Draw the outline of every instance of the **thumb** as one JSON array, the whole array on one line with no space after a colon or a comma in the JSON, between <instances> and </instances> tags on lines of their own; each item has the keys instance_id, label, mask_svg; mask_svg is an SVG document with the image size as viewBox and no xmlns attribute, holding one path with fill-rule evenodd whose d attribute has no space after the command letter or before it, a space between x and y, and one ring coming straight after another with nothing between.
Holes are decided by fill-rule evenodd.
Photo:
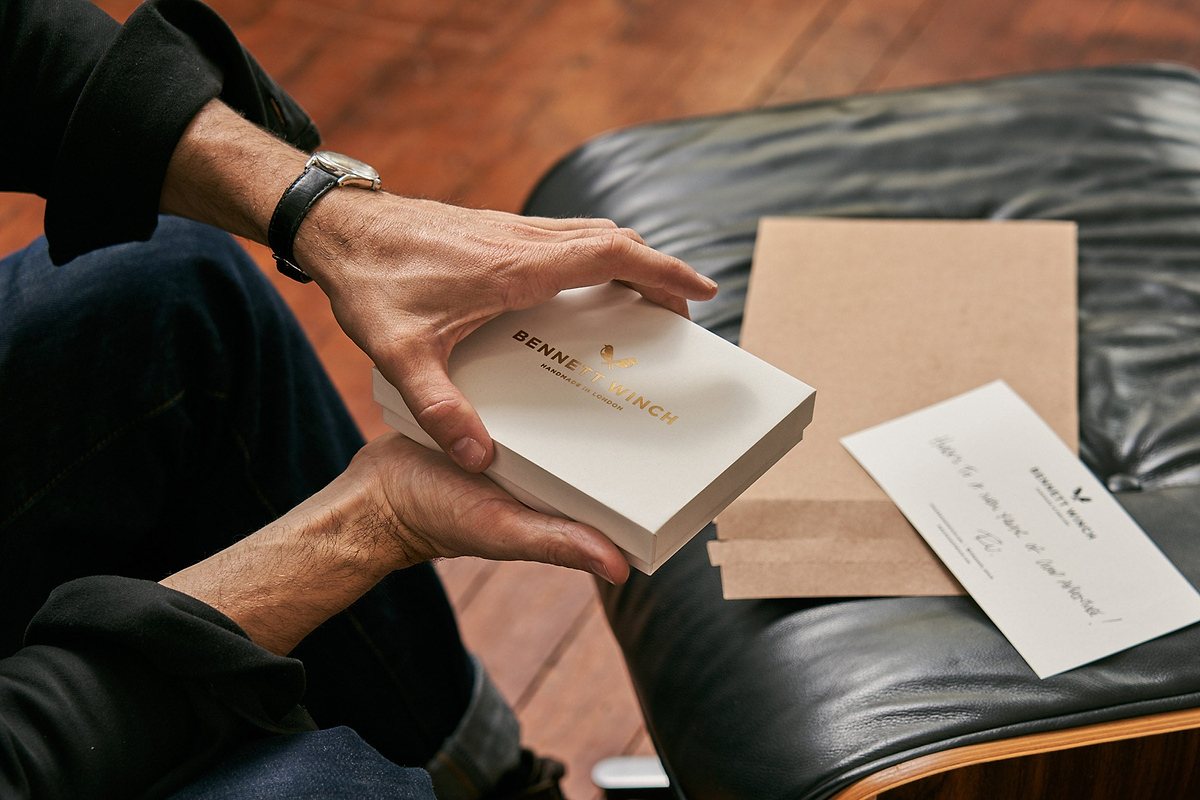
<instances>
[{"instance_id":1,"label":"thumb","mask_svg":"<svg viewBox=\"0 0 1200 800\"><path fill-rule=\"evenodd\" d=\"M431 358L415 369L405 370L403 374L392 377L385 375L397 388L420 427L461 467L469 472L482 472L490 465L494 452L492 440L473 406L451 381L447 373L445 362Z\"/></svg>"},{"instance_id":2,"label":"thumb","mask_svg":"<svg viewBox=\"0 0 1200 800\"><path fill-rule=\"evenodd\" d=\"M484 556L509 560L533 560L593 573L611 584L624 583L629 574L629 565L619 548L595 528L566 519L544 515L513 501L515 506L511 515L491 515L488 522L491 526L488 547L497 550Z\"/></svg>"}]
</instances>

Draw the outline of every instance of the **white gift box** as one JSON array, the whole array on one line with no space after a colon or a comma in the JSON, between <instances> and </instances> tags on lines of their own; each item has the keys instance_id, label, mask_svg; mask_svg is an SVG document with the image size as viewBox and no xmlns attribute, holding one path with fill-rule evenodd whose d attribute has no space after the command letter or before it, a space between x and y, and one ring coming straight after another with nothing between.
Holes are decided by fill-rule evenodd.
<instances>
[{"instance_id":1,"label":"white gift box","mask_svg":"<svg viewBox=\"0 0 1200 800\"><path fill-rule=\"evenodd\" d=\"M518 500L539 511L580 521L599 529L624 551L631 565L649 574L671 556L798 442L812 417L815 390L800 381L617 283L563 292L543 305L502 315L476 330L452 351L449 376L473 404L495 442L495 456L487 475ZM403 434L435 450L434 442L418 427L397 390L375 370L374 397L382 405L385 422Z\"/></svg>"}]
</instances>

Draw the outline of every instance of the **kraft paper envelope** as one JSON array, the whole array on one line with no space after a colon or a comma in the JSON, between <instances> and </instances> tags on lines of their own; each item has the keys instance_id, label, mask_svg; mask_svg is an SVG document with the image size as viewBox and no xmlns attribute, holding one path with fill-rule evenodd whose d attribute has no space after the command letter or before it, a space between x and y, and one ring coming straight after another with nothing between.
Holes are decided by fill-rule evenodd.
<instances>
[{"instance_id":1,"label":"kraft paper envelope","mask_svg":"<svg viewBox=\"0 0 1200 800\"><path fill-rule=\"evenodd\" d=\"M954 595L963 591L879 487L839 443L840 438L1001 378L1010 383L1072 448L1078 448L1075 224L1051 221L953 221L768 218L760 222L741 340L742 348L819 388L821 395L803 441L717 518L718 540L708 545L712 561L721 567L726 597Z\"/></svg>"}]
</instances>

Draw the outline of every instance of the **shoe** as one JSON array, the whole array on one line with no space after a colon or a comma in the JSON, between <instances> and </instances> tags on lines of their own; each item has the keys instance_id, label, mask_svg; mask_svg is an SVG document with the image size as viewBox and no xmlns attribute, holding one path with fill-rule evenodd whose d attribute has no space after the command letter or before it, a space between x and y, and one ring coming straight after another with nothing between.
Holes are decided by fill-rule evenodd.
<instances>
[{"instance_id":1,"label":"shoe","mask_svg":"<svg viewBox=\"0 0 1200 800\"><path fill-rule=\"evenodd\" d=\"M483 800L565 800L560 784L566 770L562 763L551 758L537 756L528 749L522 749L519 764L501 777L493 791L484 796Z\"/></svg>"}]
</instances>

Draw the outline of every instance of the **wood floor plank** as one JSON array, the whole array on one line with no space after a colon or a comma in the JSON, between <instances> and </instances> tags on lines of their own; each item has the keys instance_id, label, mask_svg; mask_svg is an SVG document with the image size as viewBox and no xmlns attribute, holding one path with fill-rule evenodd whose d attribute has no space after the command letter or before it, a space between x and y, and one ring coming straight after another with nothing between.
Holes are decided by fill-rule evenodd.
<instances>
[{"instance_id":1,"label":"wood floor plank","mask_svg":"<svg viewBox=\"0 0 1200 800\"><path fill-rule=\"evenodd\" d=\"M481 159L494 159L512 149L512 129L536 113L544 95L580 45L552 47L547 42L575 41L572 32L578 30L584 42L609 28L618 15L595 3L584 3L564 16L562 4L552 4L545 13L535 13L530 2L515 2L512 16L499 19L489 34L494 40L493 46L482 51L445 48L445 35L434 35L422 51L420 63L384 76L372 87L373 95L358 137L374 135L389 145L376 153L382 166L400 177L409 191L429 197L460 199L455 190L467 180ZM523 75L525 80L512 80L512 75Z\"/></svg>"},{"instance_id":2,"label":"wood floor plank","mask_svg":"<svg viewBox=\"0 0 1200 800\"><path fill-rule=\"evenodd\" d=\"M608 628L599 605L593 604L579 635L529 703L518 712L528 744L539 751L554 755L568 764L569 770L564 786L567 796L576 800L598 796L590 780L590 766L602 758L621 754L642 729L642 721L619 649Z\"/></svg>"},{"instance_id":3,"label":"wood floor plank","mask_svg":"<svg viewBox=\"0 0 1200 800\"><path fill-rule=\"evenodd\" d=\"M29 195L6 194L0 196L0 257L26 246L43 232L42 220L44 215L45 203L40 197Z\"/></svg>"},{"instance_id":4,"label":"wood floor plank","mask_svg":"<svg viewBox=\"0 0 1200 800\"><path fill-rule=\"evenodd\" d=\"M788 70L763 98L763 105L774 105L818 98L853 94L869 78L926 5L930 5L930 0L852 0L841 8L837 16L815 41L801 59Z\"/></svg>"},{"instance_id":5,"label":"wood floor plank","mask_svg":"<svg viewBox=\"0 0 1200 800\"><path fill-rule=\"evenodd\" d=\"M772 2L741 4L694 4L661 20L626 19L624 26L610 29L604 38L577 51L570 68L547 87L536 114L526 118L514 132L513 146L480 165L477 175L455 191L474 205L516 209L538 175L577 144L603 130L667 118L727 110L745 105L753 96L752 88L760 79L759 74L775 68L824 7L839 0L815 0L784 5ZM692 42L705 42L704 48L692 46Z\"/></svg>"},{"instance_id":6,"label":"wood floor plank","mask_svg":"<svg viewBox=\"0 0 1200 800\"><path fill-rule=\"evenodd\" d=\"M215 0L210 4L236 32L244 29L255 24L268 14L282 2L288 5L296 5L298 0L241 0L236 3L224 3L218 6L221 0ZM131 8L137 5L140 0L120 0ZM321 0L326 5L336 0Z\"/></svg>"},{"instance_id":7,"label":"wood floor plank","mask_svg":"<svg viewBox=\"0 0 1200 800\"><path fill-rule=\"evenodd\" d=\"M1200 39L1200 10L1195 2L1172 0L1135 0L1120 4L1117 19L1105 36L1094 41L1083 56L1090 64L1157 60L1188 63L1194 63L1198 43Z\"/></svg>"},{"instance_id":8,"label":"wood floor plank","mask_svg":"<svg viewBox=\"0 0 1200 800\"><path fill-rule=\"evenodd\" d=\"M95 3L119 22L123 22L136 7L140 4L140 0L107 0Z\"/></svg>"},{"instance_id":9,"label":"wood floor plank","mask_svg":"<svg viewBox=\"0 0 1200 800\"><path fill-rule=\"evenodd\" d=\"M517 209L536 179L559 158L581 142L604 130L674 117L718 112L746 106L755 99L755 86L788 55L797 38L802 38L824 7L841 0L810 0L788 3L762 0L751 3L685 7L688 13L653 22L629 19L623 27L610 30L607 39L578 51L568 70L546 89L535 114L520 122L510 147L480 165L476 173L454 191L472 205Z\"/></svg>"},{"instance_id":10,"label":"wood floor plank","mask_svg":"<svg viewBox=\"0 0 1200 800\"><path fill-rule=\"evenodd\" d=\"M333 26L320 24L319 10L278 3L267 16L240 34L244 43L317 122L322 129L333 130L339 125L355 125L370 97L370 86L383 74L405 67L406 54L422 33L421 27L381 21L370 15L359 15L352 26L344 23Z\"/></svg>"},{"instance_id":11,"label":"wood floor plank","mask_svg":"<svg viewBox=\"0 0 1200 800\"><path fill-rule=\"evenodd\" d=\"M471 557L462 557L453 559L440 559L434 565L441 579L456 613L461 617L489 579L495 574L499 566L497 562Z\"/></svg>"},{"instance_id":12,"label":"wood floor plank","mask_svg":"<svg viewBox=\"0 0 1200 800\"><path fill-rule=\"evenodd\" d=\"M580 614L595 603L595 589L588 575L563 568L528 562L502 563L460 616L460 629L467 646L481 656L498 688L511 703L518 705L536 681L543 680L564 640L572 631Z\"/></svg>"},{"instance_id":13,"label":"wood floor plank","mask_svg":"<svg viewBox=\"0 0 1200 800\"><path fill-rule=\"evenodd\" d=\"M1129 0L1099 0L1085 5L1067 0L1035 0L1027 5L1007 35L1004 48L1010 61L1021 71L1034 71L1060 69L1076 66L1086 59L1087 50L1106 38L1122 14Z\"/></svg>"},{"instance_id":14,"label":"wood floor plank","mask_svg":"<svg viewBox=\"0 0 1200 800\"><path fill-rule=\"evenodd\" d=\"M453 183L441 183L432 194L453 197L469 204L515 209L538 172L571 146L599 130L635 121L630 109L631 99L643 91L643 84L682 58L676 50L659 51L637 33L642 26L638 7L591 2L574 5L558 4L522 29L514 46L493 55L491 76L454 72L450 86L450 97L471 113L454 106L448 119L453 137L429 144L433 152L454 165L439 178L452 177ZM477 178L500 165L515 169L519 179L489 184L500 191L479 191ZM524 85L506 79L515 73L532 76ZM668 25L670 20L655 20L656 25Z\"/></svg>"},{"instance_id":15,"label":"wood floor plank","mask_svg":"<svg viewBox=\"0 0 1200 800\"><path fill-rule=\"evenodd\" d=\"M245 24L231 25L240 40L266 70L303 106L308 107L312 101L305 94L300 82L310 63L326 46L333 34L327 32L319 25L310 24L300 16L289 12L292 6L278 1L272 3ZM214 9L228 20L236 13L236 4L227 0L214 0Z\"/></svg>"},{"instance_id":16,"label":"wood floor plank","mask_svg":"<svg viewBox=\"0 0 1200 800\"><path fill-rule=\"evenodd\" d=\"M657 756L657 752L649 735L643 726L636 733L633 738L623 751L623 755L642 756Z\"/></svg>"},{"instance_id":17,"label":"wood floor plank","mask_svg":"<svg viewBox=\"0 0 1200 800\"><path fill-rule=\"evenodd\" d=\"M482 54L478 59L466 57L439 65L439 84L445 91L437 98L420 99L424 87L411 85L398 86L381 105L402 111L413 106L408 95L418 94L415 120L437 118L447 135L429 136L420 131L406 131L400 154L408 160L397 165L399 171L419 182L422 195L449 197L475 205L514 208L535 171L523 167L521 185L503 202L480 203L478 196L466 196L463 187L470 185L481 168L522 158L522 154L540 153L539 166L547 165L557 152L548 154L541 142L528 141L526 130L549 131L552 148L560 152L594 132L604 119L609 125L623 122L619 109L626 106L631 81L610 73L613 62L629 72L645 72L648 62L634 32L638 29L637 14L625 8L602 3L551 4L543 13L530 14L524 24L510 29L512 45ZM430 165L437 174L432 181L420 182L416 176L430 173ZM530 76L528 81L510 81L510 75ZM397 124L385 117L384 124Z\"/></svg>"},{"instance_id":18,"label":"wood floor plank","mask_svg":"<svg viewBox=\"0 0 1200 800\"><path fill-rule=\"evenodd\" d=\"M668 116L685 116L725 112L759 105L766 86L774 85L780 75L785 74L837 12L844 0L768 0L728 5L733 12L729 17L716 18L717 25L694 40L703 46L689 47L690 64L668 89L659 109Z\"/></svg>"},{"instance_id":19,"label":"wood floor plank","mask_svg":"<svg viewBox=\"0 0 1200 800\"><path fill-rule=\"evenodd\" d=\"M944 2L937 7L926 24L887 73L878 76L872 85L863 88L872 91L912 87L942 82L977 79L1005 72L1021 71L1021 65L1012 61L1002 44L1031 0L973 0L969 3Z\"/></svg>"}]
</instances>

